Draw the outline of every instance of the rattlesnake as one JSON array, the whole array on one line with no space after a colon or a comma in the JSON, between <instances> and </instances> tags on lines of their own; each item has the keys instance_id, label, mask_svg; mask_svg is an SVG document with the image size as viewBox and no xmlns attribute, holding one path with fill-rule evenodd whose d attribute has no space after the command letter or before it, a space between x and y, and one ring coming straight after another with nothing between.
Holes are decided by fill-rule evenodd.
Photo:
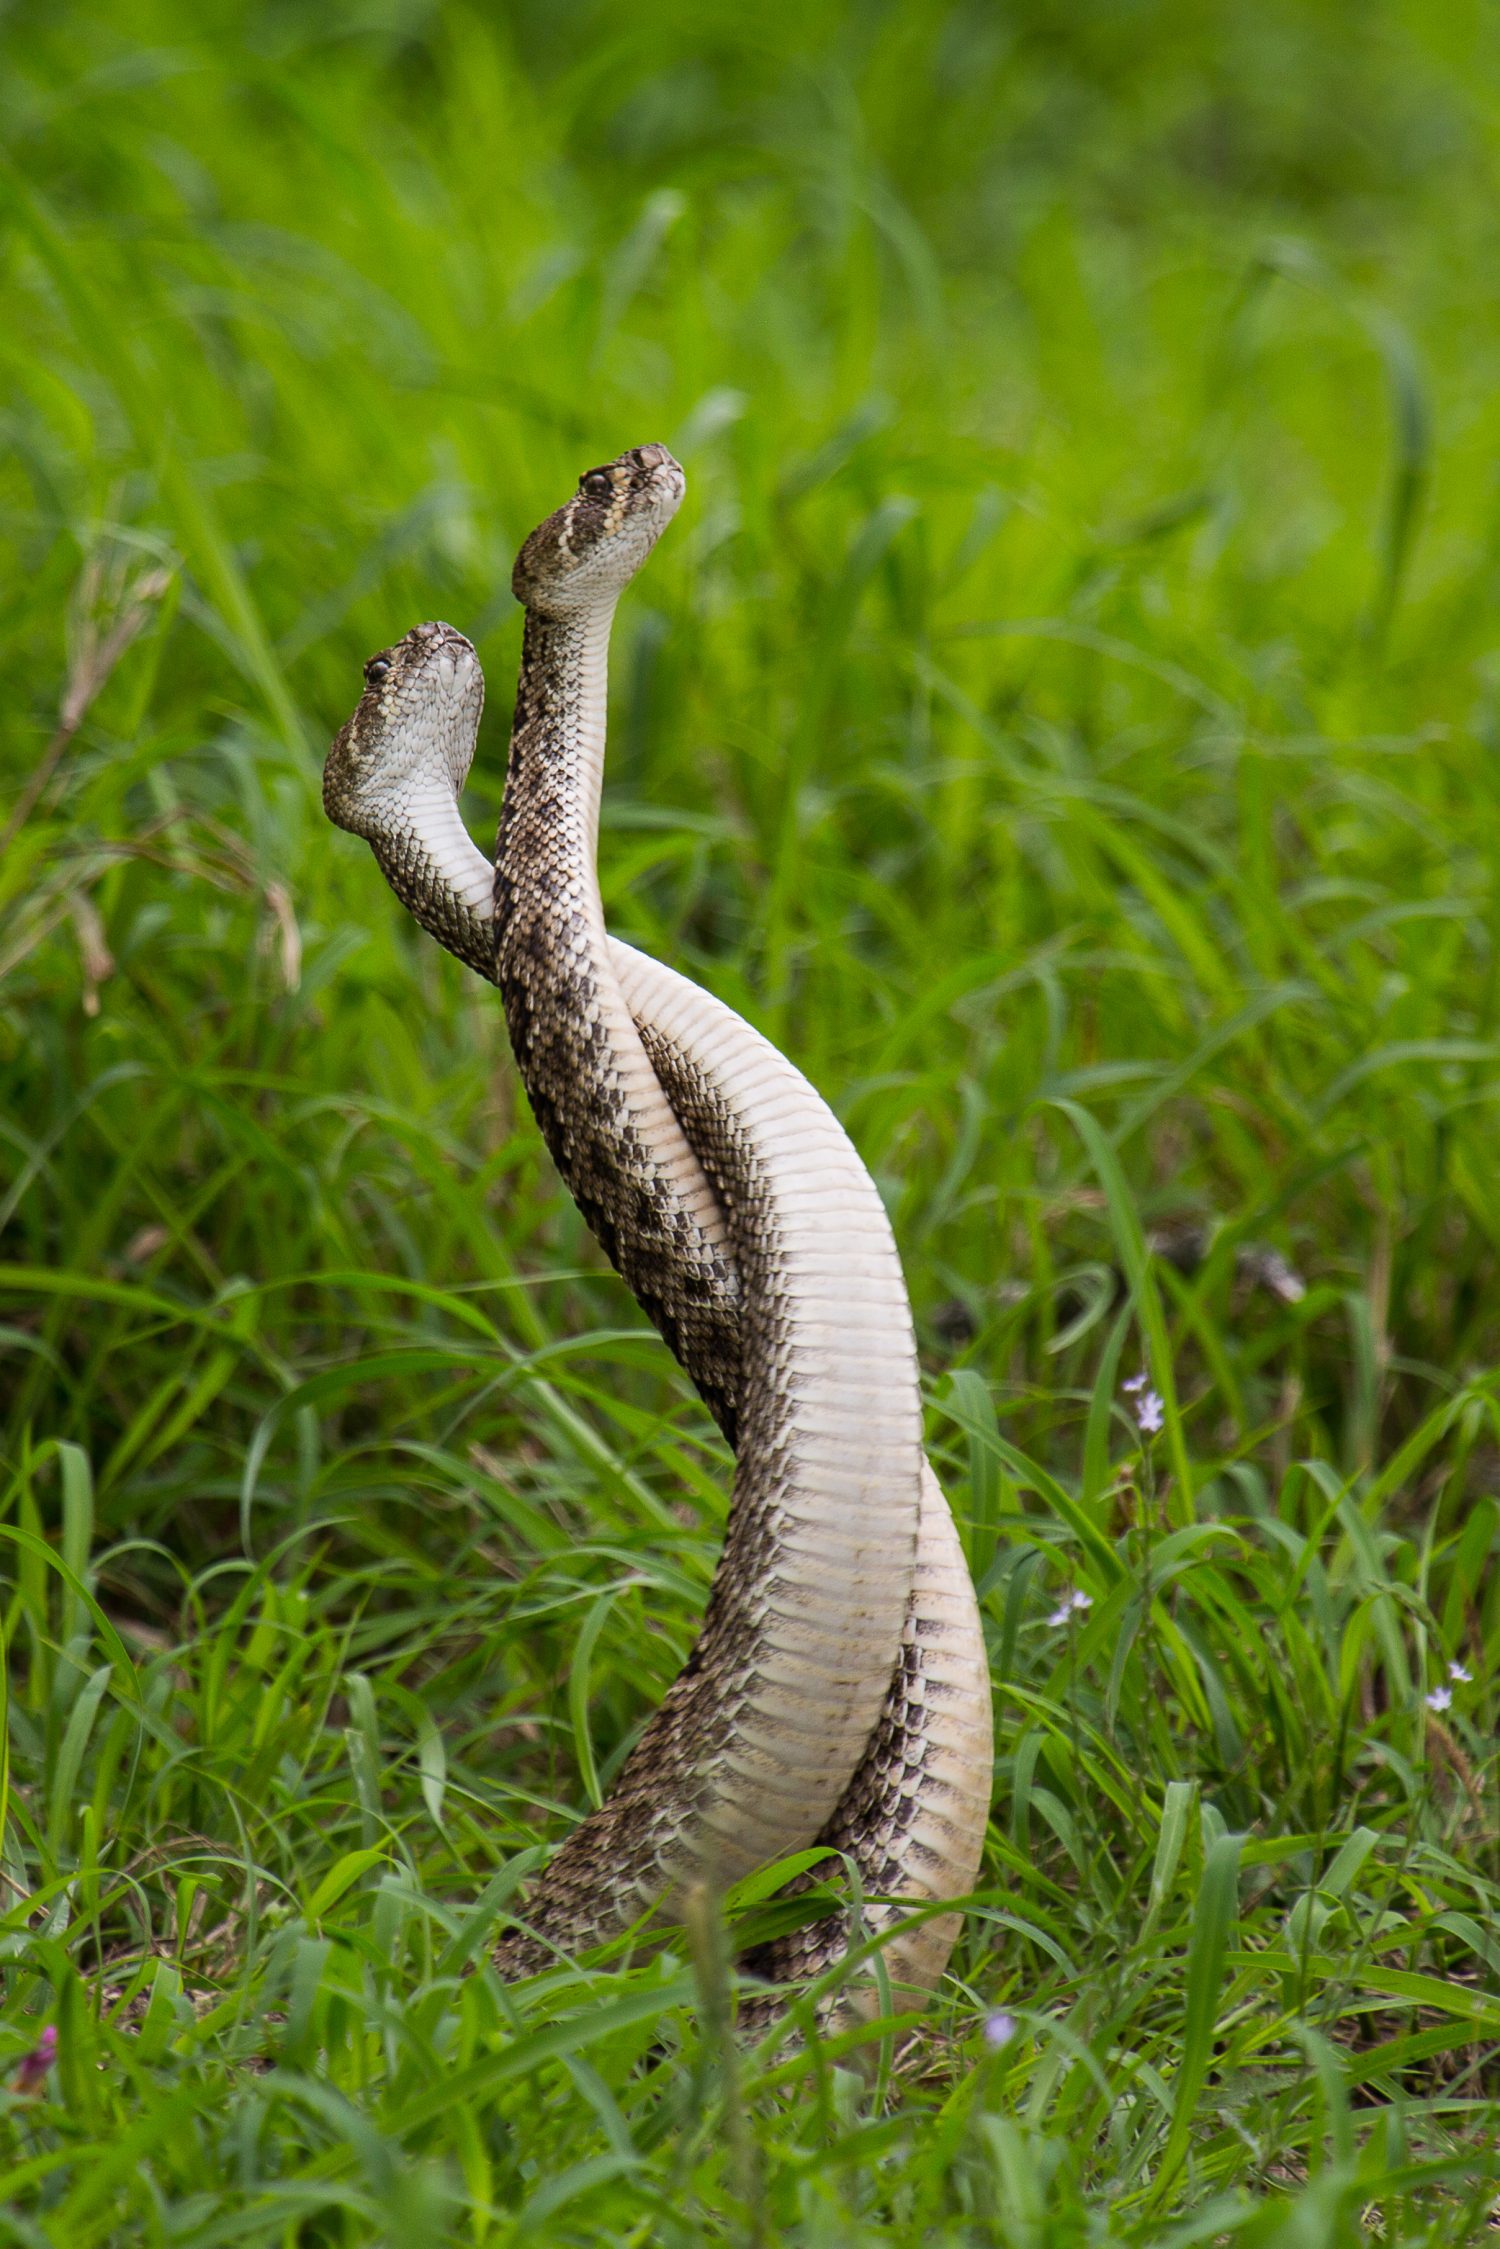
<instances>
[{"instance_id":1,"label":"rattlesnake","mask_svg":"<svg viewBox=\"0 0 1500 2249\"><path fill-rule=\"evenodd\" d=\"M973 1888L989 1797L992 1751L989 1679L977 1607L949 1508L923 1455L916 1357L906 1292L884 1207L847 1136L814 1090L775 1049L717 1000L606 934L594 865L604 750L608 638L618 597L681 502L683 474L664 447L643 445L594 471L522 547L513 582L527 617L496 866L470 841L456 804L474 752L484 687L472 646L450 626L427 622L368 662L364 696L328 753L323 796L331 819L368 839L396 895L440 942L500 988L519 1068L552 1156L603 1247L692 1378L737 1453L730 1525L698 1644L604 1802L561 1845L496 1958L510 1975L617 1931L701 1879L719 1887L767 1860L819 1841L850 1854L867 1892L892 1899L875 1924ZM885 1952L893 1987L914 1999L941 1976L959 1922L945 1914L900 1928ZM846 1939L836 1918L774 1941L750 1965L776 1979L826 1966Z\"/></svg>"}]
</instances>

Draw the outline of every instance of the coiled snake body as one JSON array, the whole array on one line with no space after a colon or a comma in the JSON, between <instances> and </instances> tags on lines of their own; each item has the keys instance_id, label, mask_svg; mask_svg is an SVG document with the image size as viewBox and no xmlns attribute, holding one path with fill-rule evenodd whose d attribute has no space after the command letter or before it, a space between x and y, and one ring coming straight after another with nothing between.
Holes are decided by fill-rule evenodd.
<instances>
[{"instance_id":1,"label":"coiled snake body","mask_svg":"<svg viewBox=\"0 0 1500 2249\"><path fill-rule=\"evenodd\" d=\"M867 1892L893 1900L871 1917L876 1927L973 1888L987 1809L992 1758L988 1671L974 1596L948 1507L923 1456L914 1336L898 1259L879 1196L841 1127L800 1073L742 1020L682 977L606 935L595 869L610 629L617 599L681 501L682 472L663 447L646 445L583 477L577 495L527 539L513 579L527 622L495 868L471 843L456 804L477 739L484 685L471 645L448 625L424 624L368 664L366 694L328 754L323 793L330 818L368 839L395 893L439 941L500 988L522 1079L555 1162L601 1243L699 1389L737 1453L728 1533L698 1643L606 1800L560 1847L496 1960L510 1974L615 1932L700 1879L717 1886L818 1840L851 1855ZM892 1987L910 2003L941 1976L958 1921L942 1914L899 1929L885 1950ZM775 1980L820 1968L839 1954L846 1932L824 1920L768 1945L752 1964Z\"/></svg>"}]
</instances>

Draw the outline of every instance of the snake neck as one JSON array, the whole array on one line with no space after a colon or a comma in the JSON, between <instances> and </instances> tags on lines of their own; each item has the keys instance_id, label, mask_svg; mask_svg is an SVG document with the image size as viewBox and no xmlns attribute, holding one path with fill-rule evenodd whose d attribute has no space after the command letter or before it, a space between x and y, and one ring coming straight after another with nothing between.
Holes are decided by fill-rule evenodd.
<instances>
[{"instance_id":1,"label":"snake neck","mask_svg":"<svg viewBox=\"0 0 1500 2249\"><path fill-rule=\"evenodd\" d=\"M552 1154L576 1193L573 1150L566 1144L568 1114L580 1097L588 1103L590 1087L559 1051L549 1065L548 1052L562 1023L600 1023L607 1037L618 1040L623 1028L610 1020L613 984L595 868L607 722L608 648L616 602L607 600L561 617L527 611L506 782L496 849L493 879L495 969L517 1061ZM595 1069L604 1059L597 1050L589 1059Z\"/></svg>"},{"instance_id":2,"label":"snake neck","mask_svg":"<svg viewBox=\"0 0 1500 2249\"><path fill-rule=\"evenodd\" d=\"M608 640L615 604L612 598L560 618L528 611L494 877L495 969L517 1065L546 1144L597 1240L695 1382L723 1431L734 1440L739 1363L735 1265L712 1187L659 1083L623 995L610 951L595 867L606 726Z\"/></svg>"},{"instance_id":3,"label":"snake neck","mask_svg":"<svg viewBox=\"0 0 1500 2249\"><path fill-rule=\"evenodd\" d=\"M527 611L493 883L497 944L501 956L514 956L523 935L538 939L543 931L568 932L575 941L587 923L588 950L601 951L606 937L594 877L606 739L609 642L616 604L611 600L561 618ZM551 878L539 885L534 877L539 855Z\"/></svg>"},{"instance_id":4,"label":"snake neck","mask_svg":"<svg viewBox=\"0 0 1500 2249\"><path fill-rule=\"evenodd\" d=\"M385 831L370 838L373 854L395 893L425 930L451 953L490 982L496 982L495 948L494 877L492 866L470 837L452 793L434 781L405 807L408 816L398 831Z\"/></svg>"}]
</instances>

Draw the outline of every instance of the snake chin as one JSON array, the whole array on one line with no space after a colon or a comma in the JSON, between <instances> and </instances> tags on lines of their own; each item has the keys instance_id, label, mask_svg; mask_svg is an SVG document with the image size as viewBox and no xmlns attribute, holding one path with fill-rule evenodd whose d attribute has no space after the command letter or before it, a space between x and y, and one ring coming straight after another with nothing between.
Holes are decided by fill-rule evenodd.
<instances>
[{"instance_id":1,"label":"snake chin","mask_svg":"<svg viewBox=\"0 0 1500 2249\"><path fill-rule=\"evenodd\" d=\"M330 820L347 831L369 837L384 830L395 803L434 782L460 790L467 774L483 696L483 678L472 643L457 629L439 620L418 624L393 646L375 653L365 664L366 689L356 709L331 746L323 773L323 803Z\"/></svg>"},{"instance_id":2,"label":"snake chin","mask_svg":"<svg viewBox=\"0 0 1500 2249\"><path fill-rule=\"evenodd\" d=\"M584 473L574 496L533 531L522 547L513 572L512 587L517 599L532 613L562 616L616 595L641 566L677 510L685 490L684 472L665 446L653 443L632 448L611 462Z\"/></svg>"}]
</instances>

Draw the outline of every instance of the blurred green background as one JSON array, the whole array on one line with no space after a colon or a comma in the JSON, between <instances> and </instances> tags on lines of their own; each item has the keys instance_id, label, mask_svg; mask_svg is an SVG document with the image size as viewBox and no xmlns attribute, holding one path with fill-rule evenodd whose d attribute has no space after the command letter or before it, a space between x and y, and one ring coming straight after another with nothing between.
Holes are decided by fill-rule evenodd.
<instances>
[{"instance_id":1,"label":"blurred green background","mask_svg":"<svg viewBox=\"0 0 1500 2249\"><path fill-rule=\"evenodd\" d=\"M1496 2081L1483 2056L1432 2090L1433 1996L1360 1980L1376 1952L1476 1995L1452 2051L1494 2054L1492 1707L1500 1367L1500 703L1500 17L1476 0L1090 0L1048 5L305 5L66 4L4 11L0 714L0 1367L15 1764L3 1859L14 1887L15 2052L61 2007L73 2047L212 2103L288 2017L289 1942L419 1889L463 1901L606 1781L692 1638L729 1480L712 1433L561 1194L511 1073L497 1001L409 925L362 848L323 821L318 769L370 652L435 614L477 640L491 695L468 809L492 834L520 633L509 573L518 542L595 460L661 438L688 469L688 501L618 624L601 870L612 925L705 982L776 1037L837 1107L887 1195L912 1286L939 1448L982 1581L1003 1690L994 1882L1060 1884L1029 1934L970 1936L968 1999L1051 1993L1096 2059L1163 2038L1139 2134L1035 2097L1035 2140L973 2142L991 2189L900 2215L871 2153L839 2223L880 2237L1029 2241L1005 2181L1035 2161L1039 2210L1142 2240L1185 2187L1313 2195L1329 2084L1293 2040L1293 2077L1199 2118L1197 2091L1256 1980L1123 2031L1093 1973L1138 1907L1186 1789L1224 1831L1304 1837L1255 1898L1277 1915L1356 1832L1372 1919L1326 1927L1339 1992L1388 2045L1360 2100L1430 2103L1428 2152L1471 2147ZM1149 1523L1260 1554L1153 1635L1119 1606L1062 1671L1040 1618L1088 1557L1047 1497L1048 1477L1131 1562ZM254 2232L272 2171L238 2170L242 2230L150 2239L438 2240L461 2171L467 2239L496 2240L460 2133L416 2217L319 2204L306 2232ZM121 2123L81 2060L50 2188L69 2247L147 2222L82 2163ZM1140 1938L1177 2007L1217 1839L1193 1814L1181 1904ZM1154 1325L1170 1425L1154 1471L1112 1396ZM230 2156L171 2122L153 2145L160 2195L229 2195ZM328 2052L359 1976L312 1969L280 2059ZM733 2175L684 2226L814 2225ZM624 2237L622 2162L565 2196L581 2239ZM150 2054L97 2001L102 1962L131 1995L154 1991L173 1972ZM550 2091L559 2165L615 2126ZM1437 1743L1420 1695L1458 1659L1472 1672ZM391 2013L343 2091L380 2106ZM1311 2219L1341 2225L1360 2197L1338 2166ZM1414 1836L1451 1872L1414 1892ZM449 1991L429 1957L400 1990ZM1116 1781L1078 1746L1097 1725Z\"/></svg>"},{"instance_id":2,"label":"blurred green background","mask_svg":"<svg viewBox=\"0 0 1500 2249\"><path fill-rule=\"evenodd\" d=\"M1111 7L807 9L785 24L702 11L34 11L9 24L5 756L14 800L113 630L137 627L4 855L7 1058L24 1177L6 1213L17 1261L99 1262L166 1224L146 1269L189 1288L263 1272L268 1229L388 1261L413 1207L406 1144L451 1145L517 1182L521 1239L553 1198L524 1123L518 1148L494 1010L420 940L316 806L316 765L370 651L431 612L475 635L492 684L473 820L490 829L518 635L507 575L518 540L589 462L655 433L687 462L691 505L621 622L604 878L615 916L764 1020L840 1105L891 1192L921 1309L960 1299L997 1375L1054 1390L1059 1277L1103 1240L1078 1209L1081 1151L1037 1097L1077 1091L1116 1123L1149 1219L1211 1216L1274 1235L1352 1303L1302 1328L1321 1444L1353 1463L1442 1376L1391 1369L1393 1355L1457 1372L1495 1357L1492 1194L1495 409L1493 18L1485 11ZM96 1448L125 1408L113 1381L71 1353L67 1408ZM395 1113L349 1150L342 1104L373 1099Z\"/></svg>"}]
</instances>

